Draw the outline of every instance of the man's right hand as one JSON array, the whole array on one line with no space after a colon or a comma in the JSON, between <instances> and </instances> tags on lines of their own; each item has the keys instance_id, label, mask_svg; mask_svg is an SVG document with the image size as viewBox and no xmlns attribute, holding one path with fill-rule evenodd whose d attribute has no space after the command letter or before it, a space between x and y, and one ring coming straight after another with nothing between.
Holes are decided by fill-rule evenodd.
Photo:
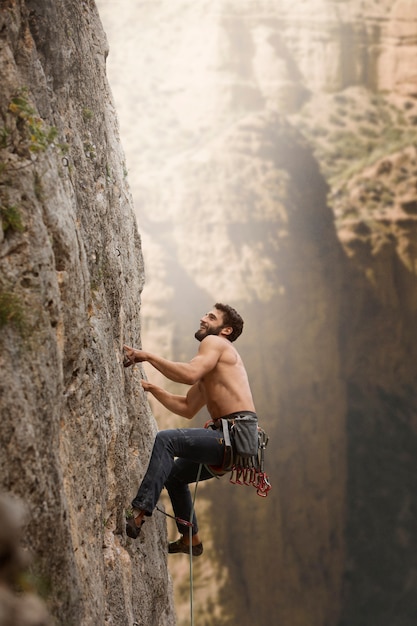
<instances>
[{"instance_id":1,"label":"man's right hand","mask_svg":"<svg viewBox=\"0 0 417 626\"><path fill-rule=\"evenodd\" d=\"M144 351L135 349L129 346L125 345L124 344L123 348L125 356L123 363L124 367L128 367L136 363L146 361L146 356Z\"/></svg>"}]
</instances>

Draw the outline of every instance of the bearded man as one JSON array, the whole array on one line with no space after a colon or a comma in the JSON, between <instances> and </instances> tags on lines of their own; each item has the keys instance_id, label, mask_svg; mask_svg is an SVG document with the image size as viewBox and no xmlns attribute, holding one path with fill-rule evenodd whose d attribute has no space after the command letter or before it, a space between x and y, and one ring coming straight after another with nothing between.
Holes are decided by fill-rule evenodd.
<instances>
[{"instance_id":1,"label":"bearded man","mask_svg":"<svg viewBox=\"0 0 417 626\"><path fill-rule=\"evenodd\" d=\"M206 406L212 421L210 428L191 428L164 430L159 432L156 437L148 468L132 504L134 516L127 520L126 529L127 535L135 540L139 535L145 516L151 516L164 486L168 490L181 538L168 544L168 553L188 553L190 549L188 527L181 521L192 519L192 554L197 557L203 553L203 545L199 535L197 519L193 507L189 484L195 482L200 473L199 480L205 480L215 477L211 467L223 467L226 449L221 420L225 418L229 420L242 415L255 415L255 409L246 371L240 355L232 344L241 334L244 321L234 308L217 302L211 311L201 318L199 330L194 335L200 343L196 356L187 363L173 362L146 351L125 346L125 368L139 362L147 362L172 381L192 385L185 396L175 395L145 380L141 381L143 388L150 393L165 407L173 413L191 420L202 407Z\"/></svg>"}]
</instances>

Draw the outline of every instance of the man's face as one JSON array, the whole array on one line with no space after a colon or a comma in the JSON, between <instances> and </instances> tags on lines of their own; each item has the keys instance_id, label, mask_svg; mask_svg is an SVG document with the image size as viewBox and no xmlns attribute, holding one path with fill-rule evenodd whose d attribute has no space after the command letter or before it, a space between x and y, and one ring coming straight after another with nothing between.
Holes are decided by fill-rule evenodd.
<instances>
[{"instance_id":1,"label":"man's face","mask_svg":"<svg viewBox=\"0 0 417 626\"><path fill-rule=\"evenodd\" d=\"M200 326L199 330L195 332L195 337L198 341L202 341L206 336L211 335L219 335L224 328L223 317L223 312L216 309L213 309L201 318L200 322Z\"/></svg>"}]
</instances>

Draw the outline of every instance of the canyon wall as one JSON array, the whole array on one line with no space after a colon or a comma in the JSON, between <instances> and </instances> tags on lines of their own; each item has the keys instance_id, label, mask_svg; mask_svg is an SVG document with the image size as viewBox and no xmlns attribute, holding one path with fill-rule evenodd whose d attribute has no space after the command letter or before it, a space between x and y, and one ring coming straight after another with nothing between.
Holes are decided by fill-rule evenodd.
<instances>
[{"instance_id":1,"label":"canyon wall","mask_svg":"<svg viewBox=\"0 0 417 626\"><path fill-rule=\"evenodd\" d=\"M0 191L1 205L0 252L0 361L1 365L0 488L24 506L26 518L22 534L23 548L32 555L28 578L20 586L42 596L53 623L78 626L113 624L169 625L175 623L166 564L166 527L161 515L149 521L141 539L135 545L125 534L124 515L146 465L156 426L141 392L140 371L125 371L122 364L122 344L140 342L140 304L144 277L141 244L135 221L115 111L106 78L107 42L93 1L4 0L0 8L0 60L2 88L0 98ZM30 601L11 603L2 587L0 612L2 623L23 626L46 624L45 614L32 612ZM13 526L5 503L6 512L2 512L2 530ZM2 534L2 567L6 560L5 540Z\"/></svg>"},{"instance_id":2,"label":"canyon wall","mask_svg":"<svg viewBox=\"0 0 417 626\"><path fill-rule=\"evenodd\" d=\"M193 338L200 314L218 300L233 303L247 321L238 345L247 365L259 414L270 436L266 461L273 487L265 502L243 487L231 487L226 480L202 487L199 497L204 514L205 565L196 565L199 624L272 623L326 626L412 625L415 613L415 531L411 528L415 503L412 465L416 444L414 387L416 382L415 232L416 54L417 12L415 3L404 0L274 1L268 0L137 3L123 2L116 16L108 0L97 2L111 43L110 76L120 116L139 227L143 238L147 278L142 304L145 347L175 359L190 359L196 348ZM181 587L182 566L173 567L177 612L185 625L187 595ZM161 425L172 422L156 404L152 405Z\"/></svg>"}]
</instances>

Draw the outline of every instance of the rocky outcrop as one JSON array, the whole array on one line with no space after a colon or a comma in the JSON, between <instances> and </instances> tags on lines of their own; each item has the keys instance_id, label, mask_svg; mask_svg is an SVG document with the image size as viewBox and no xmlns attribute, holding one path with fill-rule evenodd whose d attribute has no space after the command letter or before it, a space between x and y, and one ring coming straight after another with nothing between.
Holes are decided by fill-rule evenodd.
<instances>
[{"instance_id":1,"label":"rocky outcrop","mask_svg":"<svg viewBox=\"0 0 417 626\"><path fill-rule=\"evenodd\" d=\"M33 553L31 570L35 588L45 596L48 609L57 624L174 624L164 550L165 524L158 518L148 522L142 538L135 546L126 537L123 524L125 509L136 489L148 457L156 428L139 385L140 374L123 371L121 344L140 342L139 310L143 279L141 245L135 222L113 102L107 85L105 63L108 47L94 3L6 0L0 8L0 60L2 77L0 139L0 196L1 200L0 261L1 422L0 477L2 491L13 493L24 504L29 521L23 533L24 543Z\"/></svg>"}]
</instances>

